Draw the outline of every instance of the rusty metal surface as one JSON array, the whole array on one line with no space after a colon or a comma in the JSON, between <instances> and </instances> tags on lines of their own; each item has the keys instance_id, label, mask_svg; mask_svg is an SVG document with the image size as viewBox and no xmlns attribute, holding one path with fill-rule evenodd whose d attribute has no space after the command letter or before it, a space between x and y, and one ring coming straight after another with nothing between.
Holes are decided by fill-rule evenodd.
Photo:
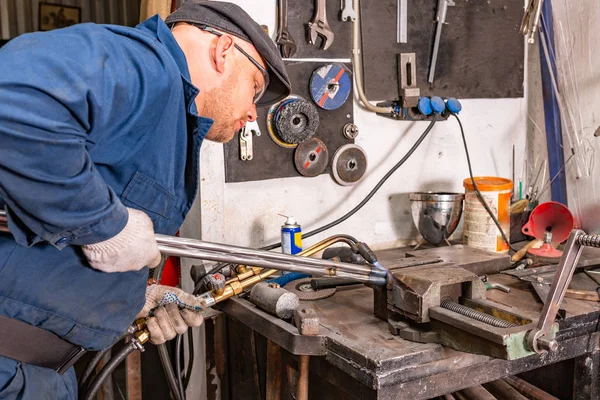
<instances>
[{"instance_id":1,"label":"rusty metal surface","mask_svg":"<svg viewBox=\"0 0 600 400\"><path fill-rule=\"evenodd\" d=\"M326 350L325 343L327 339L323 334L315 336L309 336L301 335L296 327L259 309L248 301L237 297L235 297L218 304L218 308L229 316L249 327L253 330L259 333L293 354L318 355L326 355Z\"/></svg>"},{"instance_id":2,"label":"rusty metal surface","mask_svg":"<svg viewBox=\"0 0 600 400\"><path fill-rule=\"evenodd\" d=\"M300 336L296 328L261 311L241 299L236 299L223 303L223 311L250 326L294 354L326 355L326 365L337 367L344 376L348 375L376 394L375 398L384 400L399 399L426 399L523 372L561 361L581 356L590 352L590 342L598 341L598 321L600 317L600 303L571 299L564 306L567 318L558 321L559 331L556 337L560 345L557 351L546 355L534 355L518 360L510 361L456 351L437 344L418 343L402 339L389 333L387 322L376 317L373 312L373 293L371 289L362 286L340 287L337 293L329 298L299 305L313 308L320 318L320 335L312 338ZM497 303L518 314L529 316L535 321L541 312L543 305L528 282L503 274L489 276L492 281L511 287L510 293L494 290L487 291L487 301ZM404 257L401 250L385 252L384 257L378 252L379 259L387 266Z\"/></svg>"},{"instance_id":3,"label":"rusty metal surface","mask_svg":"<svg viewBox=\"0 0 600 400\"><path fill-rule=\"evenodd\" d=\"M296 327L301 335L314 336L319 335L319 320L318 316L314 310L310 308L306 307L302 307L294 310L294 320Z\"/></svg>"},{"instance_id":4,"label":"rusty metal surface","mask_svg":"<svg viewBox=\"0 0 600 400\"><path fill-rule=\"evenodd\" d=\"M442 298L448 297L455 301L461 296L465 295L464 291L468 292L468 298L485 298L485 286L476 274L455 266L438 264L424 266L403 268L392 273L401 285L395 285L387 297L390 307L418 322L430 322L429 313L430 308L440 306Z\"/></svg>"}]
</instances>

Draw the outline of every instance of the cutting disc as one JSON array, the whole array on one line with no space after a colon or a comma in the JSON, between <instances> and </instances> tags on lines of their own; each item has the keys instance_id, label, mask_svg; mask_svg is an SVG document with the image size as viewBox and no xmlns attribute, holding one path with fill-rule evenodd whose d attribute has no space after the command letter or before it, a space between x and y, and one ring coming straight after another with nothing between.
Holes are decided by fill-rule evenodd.
<instances>
[{"instance_id":1,"label":"cutting disc","mask_svg":"<svg viewBox=\"0 0 600 400\"><path fill-rule=\"evenodd\" d=\"M312 100L320 107L327 110L335 110L342 106L348 98L352 87L352 82L348 73L344 66L340 64L327 64L315 70L312 75L310 82L310 91Z\"/></svg>"},{"instance_id":2,"label":"cutting disc","mask_svg":"<svg viewBox=\"0 0 600 400\"><path fill-rule=\"evenodd\" d=\"M314 137L301 143L296 148L294 156L294 163L296 168L301 175L309 177L317 176L323 172L328 164L329 158L328 150L324 142L317 138Z\"/></svg>"},{"instance_id":3,"label":"cutting disc","mask_svg":"<svg viewBox=\"0 0 600 400\"><path fill-rule=\"evenodd\" d=\"M332 174L336 182L343 186L348 186L353 185L359 181L365 174L367 167L367 157L365 152L360 146L353 144L346 144L338 149L334 155L332 162Z\"/></svg>"},{"instance_id":4,"label":"cutting disc","mask_svg":"<svg viewBox=\"0 0 600 400\"><path fill-rule=\"evenodd\" d=\"M296 294L300 300L317 300L326 298L331 296L335 293L336 289L332 288L324 289L316 291L312 288L310 282L312 278L305 278L303 279L295 280L285 285L284 289Z\"/></svg>"}]
</instances>

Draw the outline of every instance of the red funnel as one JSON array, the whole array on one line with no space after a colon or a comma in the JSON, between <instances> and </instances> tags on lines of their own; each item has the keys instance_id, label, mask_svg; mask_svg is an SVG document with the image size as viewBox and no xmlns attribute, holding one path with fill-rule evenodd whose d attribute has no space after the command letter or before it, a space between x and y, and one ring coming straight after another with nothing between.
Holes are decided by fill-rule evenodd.
<instances>
[{"instance_id":1,"label":"red funnel","mask_svg":"<svg viewBox=\"0 0 600 400\"><path fill-rule=\"evenodd\" d=\"M529 253L539 256L551 258L557 258L561 256L562 252L554 248L551 244L558 244L566 240L574 227L574 218L569 209L560 203L554 202L546 202L537 206L530 215L529 220L522 228L522 233L545 241L543 246L538 249L530 249ZM547 232L551 233L551 241L546 240Z\"/></svg>"}]
</instances>

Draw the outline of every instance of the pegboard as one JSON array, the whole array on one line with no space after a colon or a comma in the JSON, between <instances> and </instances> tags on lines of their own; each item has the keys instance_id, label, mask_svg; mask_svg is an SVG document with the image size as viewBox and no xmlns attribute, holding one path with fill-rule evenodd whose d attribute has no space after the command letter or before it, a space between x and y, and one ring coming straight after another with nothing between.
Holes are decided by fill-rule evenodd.
<instances>
[{"instance_id":1,"label":"pegboard","mask_svg":"<svg viewBox=\"0 0 600 400\"><path fill-rule=\"evenodd\" d=\"M316 4L316 0L288 0L288 28L291 35L294 39L297 46L297 52L291 58L345 58L349 59L351 55L351 41L352 23L348 21L341 21L340 0L328 0L326 4L326 12L327 20L332 32L334 32L334 39L331 46L326 50L322 50L315 46L308 43L308 24L313 18Z\"/></svg>"},{"instance_id":2,"label":"pegboard","mask_svg":"<svg viewBox=\"0 0 600 400\"><path fill-rule=\"evenodd\" d=\"M240 160L240 151L239 134L236 134L232 140L224 145L225 167L225 182L241 182L288 177L301 176L294 167L294 148L284 148L275 143L268 134L266 122L268 108L259 108L257 121L261 132L261 136L253 136L253 159L244 161ZM319 128L314 136L322 140L328 148L330 162L337 148L354 141L343 136L342 130L345 124L353 122L353 91L345 102L339 109L329 111L317 107L319 118ZM309 88L310 77L315 69L330 62L310 62L286 61L288 74L291 80L294 94L310 101ZM329 164L323 173L330 173L331 169ZM346 62L345 65L349 71L351 66Z\"/></svg>"},{"instance_id":3,"label":"pegboard","mask_svg":"<svg viewBox=\"0 0 600 400\"><path fill-rule=\"evenodd\" d=\"M396 43L397 21L397 0L376 0L361 3L362 31L365 77L365 92L370 99L389 100L398 99L397 54L415 52L417 60L417 84L423 96L435 95L444 97L469 98L491 98L524 97L524 37L519 32L523 11L523 0L454 0L455 6L448 7L446 23L443 27L433 85L427 81L436 28L435 18L438 0L408 1L408 43L400 44Z\"/></svg>"},{"instance_id":4,"label":"pegboard","mask_svg":"<svg viewBox=\"0 0 600 400\"><path fill-rule=\"evenodd\" d=\"M313 19L316 0L288 1L288 29L297 46L297 51L290 59L284 60L292 83L293 94L310 101L309 84L313 71L322 65L333 63L333 61L314 62L293 61L298 58L343 59L351 59L351 35L352 23L341 21L340 2L329 0L326 5L328 22L334 34L334 41L327 50L322 50L318 47L308 43L308 23ZM238 134L229 142L224 145L225 165L225 182L240 182L289 177L301 176L294 167L294 149L284 148L273 142L268 133L266 123L268 108L258 108L258 120L261 136L253 136L253 160L243 162L240 158L240 147ZM314 136L322 140L328 148L330 163L337 148L354 141L344 137L342 131L345 124L353 122L353 87L346 102L338 109L329 111L317 107L319 115L319 129ZM350 62L342 63L352 78L352 67ZM323 174L329 174L332 166L328 165Z\"/></svg>"}]
</instances>

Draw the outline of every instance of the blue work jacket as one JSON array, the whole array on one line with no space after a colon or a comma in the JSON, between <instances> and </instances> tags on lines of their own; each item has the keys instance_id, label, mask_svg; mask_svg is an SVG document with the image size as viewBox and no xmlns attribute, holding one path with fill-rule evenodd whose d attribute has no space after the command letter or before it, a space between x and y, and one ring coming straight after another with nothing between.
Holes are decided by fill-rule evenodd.
<instances>
[{"instance_id":1,"label":"blue work jacket","mask_svg":"<svg viewBox=\"0 0 600 400\"><path fill-rule=\"evenodd\" d=\"M198 116L194 100L199 91L191 83L185 57L168 28L157 15L134 28L107 25L83 24L49 32L26 34L12 40L0 50L0 201L8 211L11 234L0 233L0 314L46 329L75 344L93 350L106 348L121 336L143 306L148 269L124 273L104 273L91 268L81 251L81 245L100 242L116 235L127 223L127 207L143 210L152 218L156 233L173 235L177 232L193 202L197 191L200 146L213 121ZM52 370L19 363L0 356L0 399L76 399L76 390L73 369L61 377Z\"/></svg>"}]
</instances>

